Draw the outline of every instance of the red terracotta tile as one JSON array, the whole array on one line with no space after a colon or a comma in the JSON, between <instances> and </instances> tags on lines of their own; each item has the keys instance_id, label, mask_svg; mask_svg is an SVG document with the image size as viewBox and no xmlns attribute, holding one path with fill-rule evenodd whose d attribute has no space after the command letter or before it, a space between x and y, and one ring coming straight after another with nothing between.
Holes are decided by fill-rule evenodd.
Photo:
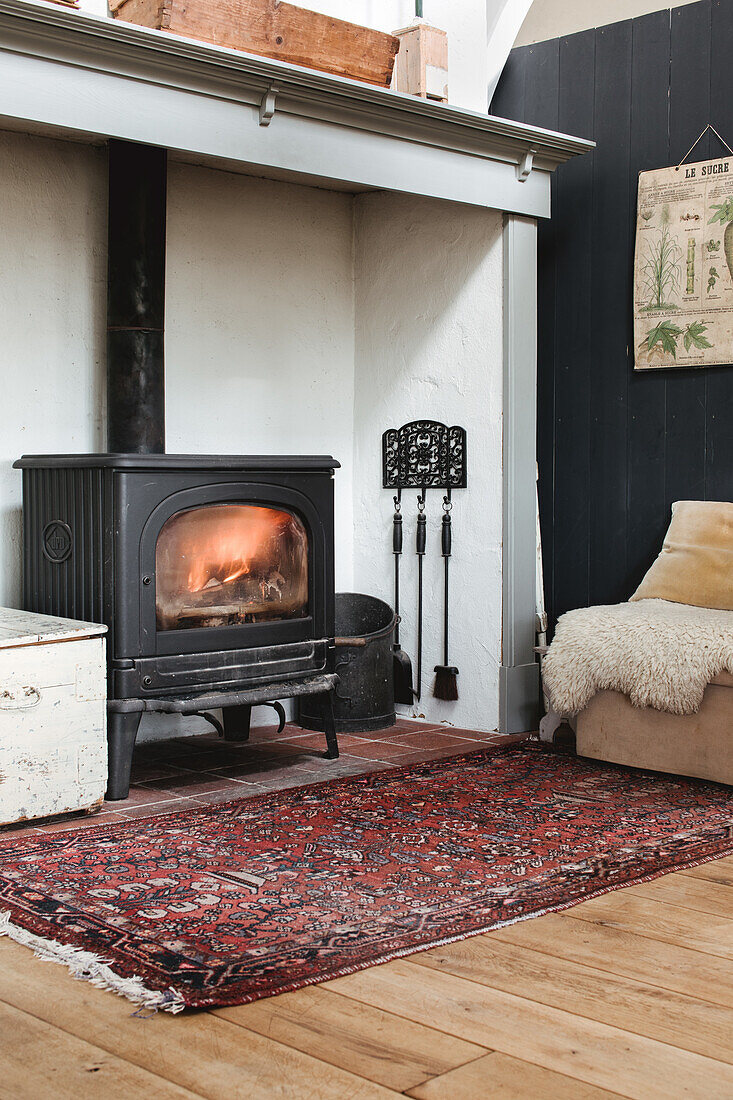
<instances>
[{"instance_id":1,"label":"red terracotta tile","mask_svg":"<svg viewBox=\"0 0 733 1100\"><path fill-rule=\"evenodd\" d=\"M154 785L155 790L165 794L170 798L195 797L228 789L242 785L230 778L214 777L205 773L200 776L195 773L187 773L188 782L179 782L173 783L164 779L159 782L171 783L163 790Z\"/></svg>"},{"instance_id":2,"label":"red terracotta tile","mask_svg":"<svg viewBox=\"0 0 733 1100\"><path fill-rule=\"evenodd\" d=\"M32 819L34 820L24 822L0 826L0 843L6 840L11 840L16 839L20 835L31 832L39 827L39 823L43 823L47 819Z\"/></svg>"},{"instance_id":3,"label":"red terracotta tile","mask_svg":"<svg viewBox=\"0 0 733 1100\"><path fill-rule=\"evenodd\" d=\"M329 775L323 779L326 781L331 778L339 778L352 775L367 774L388 770L394 767L394 762L374 760L356 760L344 758L340 758L330 764Z\"/></svg>"},{"instance_id":4,"label":"red terracotta tile","mask_svg":"<svg viewBox=\"0 0 733 1100\"><path fill-rule=\"evenodd\" d=\"M405 747L403 743L391 742L365 742L360 746L349 746L347 754L366 760L383 760L388 761L398 757L410 750L411 746Z\"/></svg>"},{"instance_id":5,"label":"red terracotta tile","mask_svg":"<svg viewBox=\"0 0 733 1100\"><path fill-rule=\"evenodd\" d=\"M212 775L221 775L236 774L238 769L247 770L276 769L286 767L302 766L308 768L317 768L323 758L325 747L321 751L306 749L299 751L295 749L290 749L285 752L274 754L264 751L260 753L254 750L249 754L239 760L215 767L211 769Z\"/></svg>"},{"instance_id":6,"label":"red terracotta tile","mask_svg":"<svg viewBox=\"0 0 733 1100\"><path fill-rule=\"evenodd\" d=\"M204 723L201 728L201 732L194 735L179 736L172 738L169 744L176 744L193 751L200 747L202 751L206 751L213 745L220 744L222 740L218 732L208 725L208 723Z\"/></svg>"},{"instance_id":7,"label":"red terracotta tile","mask_svg":"<svg viewBox=\"0 0 733 1100\"><path fill-rule=\"evenodd\" d=\"M352 732L347 735L361 738L385 740L386 739L392 739L398 736L412 734L441 728L438 724L421 722L403 719L398 721L395 725L375 731L357 732Z\"/></svg>"},{"instance_id":8,"label":"red terracotta tile","mask_svg":"<svg viewBox=\"0 0 733 1100\"><path fill-rule=\"evenodd\" d=\"M427 750L455 745L466 745L466 739L447 733L438 732L434 730L431 730L392 739L391 743L406 747L404 751L423 749Z\"/></svg>"},{"instance_id":9,"label":"red terracotta tile","mask_svg":"<svg viewBox=\"0 0 733 1100\"><path fill-rule=\"evenodd\" d=\"M236 762L241 754L237 749L233 750L215 747L206 752L182 752L180 756L172 758L167 762L171 764L175 761L175 766L180 771L207 771L213 766Z\"/></svg>"},{"instance_id":10,"label":"red terracotta tile","mask_svg":"<svg viewBox=\"0 0 733 1100\"><path fill-rule=\"evenodd\" d=\"M113 812L118 806L121 808L123 802L128 806L135 806L145 804L150 804L167 800L171 797L164 791L160 791L140 786L131 786L128 798L124 800L115 800L111 802L105 802L104 806L105 812Z\"/></svg>"},{"instance_id":11,"label":"red terracotta tile","mask_svg":"<svg viewBox=\"0 0 733 1100\"><path fill-rule=\"evenodd\" d=\"M429 728L416 730L412 729L393 729L382 731L377 735L380 741L388 741L392 742L401 741L406 738L429 735L429 734L442 732L442 727L431 727Z\"/></svg>"},{"instance_id":12,"label":"red terracotta tile","mask_svg":"<svg viewBox=\"0 0 733 1100\"><path fill-rule=\"evenodd\" d=\"M406 717L399 717L396 722L394 728L402 729L403 728L410 729L415 732L434 728L440 724L422 719Z\"/></svg>"},{"instance_id":13,"label":"red terracotta tile","mask_svg":"<svg viewBox=\"0 0 733 1100\"><path fill-rule=\"evenodd\" d=\"M147 742L135 746L135 758L138 762L167 764L171 760L182 755L200 751L205 751L208 745L200 749L195 743L199 738L189 738L187 739L175 739Z\"/></svg>"},{"instance_id":14,"label":"red terracotta tile","mask_svg":"<svg viewBox=\"0 0 733 1100\"><path fill-rule=\"evenodd\" d=\"M437 732L469 740L478 740L476 741L486 740L497 736L495 731L486 732L484 731L479 731L446 725L442 725L436 728L434 732Z\"/></svg>"},{"instance_id":15,"label":"red terracotta tile","mask_svg":"<svg viewBox=\"0 0 733 1100\"><path fill-rule=\"evenodd\" d=\"M321 733L312 733L285 741L283 745L289 747L290 751L308 748L325 751L326 745L325 735ZM340 750L350 750L364 745L379 742L380 734L373 734L368 737L349 734L338 734L338 741Z\"/></svg>"},{"instance_id":16,"label":"red terracotta tile","mask_svg":"<svg viewBox=\"0 0 733 1100\"><path fill-rule=\"evenodd\" d=\"M283 730L280 733L277 726L265 727L252 727L250 738L250 743L258 743L271 740L285 740L293 737L300 736L305 732L302 727L292 724L286 724Z\"/></svg>"},{"instance_id":17,"label":"red terracotta tile","mask_svg":"<svg viewBox=\"0 0 733 1100\"><path fill-rule=\"evenodd\" d=\"M356 763L343 763L339 759L327 762L328 772L300 773L294 773L288 777L278 776L268 780L263 776L261 780L261 785L271 792L288 789L299 786L324 783L337 779L389 769L391 765L381 762L364 761Z\"/></svg>"},{"instance_id":18,"label":"red terracotta tile","mask_svg":"<svg viewBox=\"0 0 733 1100\"><path fill-rule=\"evenodd\" d=\"M275 748L277 752L281 753L285 751L293 752L301 750L305 748L324 748L326 743L324 734L315 732L308 733L301 731L299 735L294 735L286 739L269 742L267 748Z\"/></svg>"},{"instance_id":19,"label":"red terracotta tile","mask_svg":"<svg viewBox=\"0 0 733 1100\"><path fill-rule=\"evenodd\" d=\"M305 763L298 759L272 761L273 760L252 760L232 767L219 770L216 775L239 779L245 782L260 783L265 781L269 782L280 777L285 778L295 775L308 775L321 770L321 765L329 762L316 759Z\"/></svg>"},{"instance_id":20,"label":"red terracotta tile","mask_svg":"<svg viewBox=\"0 0 733 1100\"><path fill-rule=\"evenodd\" d=\"M441 748L423 750L417 749L392 758L391 763L398 767L406 765L434 760L446 759L467 753L481 750L484 745L477 743L464 742L462 747L457 745L452 745Z\"/></svg>"},{"instance_id":21,"label":"red terracotta tile","mask_svg":"<svg viewBox=\"0 0 733 1100\"><path fill-rule=\"evenodd\" d=\"M161 796L172 789L185 788L201 783L213 782L221 777L212 771L202 769L179 769L176 773L161 777L136 783L130 787L144 791L160 792Z\"/></svg>"},{"instance_id":22,"label":"red terracotta tile","mask_svg":"<svg viewBox=\"0 0 733 1100\"><path fill-rule=\"evenodd\" d=\"M147 805L140 805L131 807L123 814L126 820L136 820L142 818L159 816L163 814L178 812L182 810L193 809L200 809L203 804L188 796L187 798L170 799L166 801Z\"/></svg>"},{"instance_id":23,"label":"red terracotta tile","mask_svg":"<svg viewBox=\"0 0 733 1100\"><path fill-rule=\"evenodd\" d=\"M193 795L192 799L201 806L221 804L239 799L253 797L271 789L262 784L239 782L229 788L200 795Z\"/></svg>"},{"instance_id":24,"label":"red terracotta tile","mask_svg":"<svg viewBox=\"0 0 733 1100\"><path fill-rule=\"evenodd\" d=\"M485 732L453 727L445 725L440 727L437 732L453 735L467 740L488 741L494 740L501 737L496 731Z\"/></svg>"},{"instance_id":25,"label":"red terracotta tile","mask_svg":"<svg viewBox=\"0 0 733 1100\"><path fill-rule=\"evenodd\" d=\"M105 825L118 823L125 816L121 814L103 812L98 814L60 819L40 826L33 830L34 832L49 835L55 833L84 829L84 830Z\"/></svg>"},{"instance_id":26,"label":"red terracotta tile","mask_svg":"<svg viewBox=\"0 0 733 1100\"><path fill-rule=\"evenodd\" d=\"M263 758L267 757L277 758L295 754L306 751L312 751L312 748L325 749L326 745L325 735L315 737L313 746L309 745L310 738L296 737L280 740L275 740L259 743L253 743L249 746L248 753Z\"/></svg>"},{"instance_id":27,"label":"red terracotta tile","mask_svg":"<svg viewBox=\"0 0 733 1100\"><path fill-rule=\"evenodd\" d=\"M152 761L148 762L137 762L134 758L132 768L131 781L132 785L150 782L161 778L182 775L182 769L169 763L156 762Z\"/></svg>"}]
</instances>

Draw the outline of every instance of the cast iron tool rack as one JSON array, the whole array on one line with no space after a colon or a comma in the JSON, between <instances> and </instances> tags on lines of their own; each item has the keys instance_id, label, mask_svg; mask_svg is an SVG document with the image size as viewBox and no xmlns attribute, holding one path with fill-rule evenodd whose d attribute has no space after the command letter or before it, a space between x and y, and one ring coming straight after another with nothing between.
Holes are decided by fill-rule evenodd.
<instances>
[{"instance_id":1,"label":"cast iron tool rack","mask_svg":"<svg viewBox=\"0 0 733 1100\"><path fill-rule=\"evenodd\" d=\"M458 426L449 427L439 422L428 420L417 420L405 424L399 428L389 428L383 434L383 487L400 491L409 488L421 490L423 497L428 488L444 489L448 495L452 489L466 488L466 430Z\"/></svg>"},{"instance_id":2,"label":"cast iron tool rack","mask_svg":"<svg viewBox=\"0 0 733 1100\"><path fill-rule=\"evenodd\" d=\"M456 679L458 669L448 663L449 628L448 623L449 582L448 564L451 553L451 528L452 490L467 486L466 457L466 432L464 428L430 420L418 420L384 431L382 439L383 487L396 490L394 497L393 550L395 557L395 691L397 702L410 702L421 699L423 616L423 559L426 549L426 493L428 488L443 490L442 553L445 563L444 596L443 665L434 667L437 677L434 694L441 699L452 700L457 698ZM402 553L401 493L405 489L417 489L419 493L417 504L416 551L418 558L417 665L416 689L412 687L412 674L409 660L401 649L399 638L399 559ZM406 673L410 679L403 698L398 696L398 682L401 686ZM446 675L452 686L446 691Z\"/></svg>"}]
</instances>

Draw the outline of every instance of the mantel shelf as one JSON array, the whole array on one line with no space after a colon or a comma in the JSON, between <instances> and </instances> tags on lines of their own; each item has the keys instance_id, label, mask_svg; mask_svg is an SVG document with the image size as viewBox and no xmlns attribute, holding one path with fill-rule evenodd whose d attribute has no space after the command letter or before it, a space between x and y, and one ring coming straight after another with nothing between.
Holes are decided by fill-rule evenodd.
<instances>
[{"instance_id":1,"label":"mantel shelf","mask_svg":"<svg viewBox=\"0 0 733 1100\"><path fill-rule=\"evenodd\" d=\"M41 2L0 0L0 127L88 142L118 138L167 147L173 157L279 179L289 179L347 191L389 190L494 208L531 216L549 215L549 173L560 163L593 147L593 142L385 90L367 84Z\"/></svg>"}]
</instances>

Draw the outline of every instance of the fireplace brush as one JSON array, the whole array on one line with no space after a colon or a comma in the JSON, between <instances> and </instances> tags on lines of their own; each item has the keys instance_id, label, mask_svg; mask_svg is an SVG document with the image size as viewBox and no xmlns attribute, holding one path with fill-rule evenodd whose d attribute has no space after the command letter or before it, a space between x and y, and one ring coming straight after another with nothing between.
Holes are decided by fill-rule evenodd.
<instances>
[{"instance_id":1,"label":"fireplace brush","mask_svg":"<svg viewBox=\"0 0 733 1100\"><path fill-rule=\"evenodd\" d=\"M434 669L436 674L433 694L435 698L447 701L454 701L458 699L457 680L459 668L449 665L449 562L452 550L452 533L450 488L443 500L443 511L441 537L441 549L444 562L444 590L443 653L444 661L443 665L436 665Z\"/></svg>"}]
</instances>

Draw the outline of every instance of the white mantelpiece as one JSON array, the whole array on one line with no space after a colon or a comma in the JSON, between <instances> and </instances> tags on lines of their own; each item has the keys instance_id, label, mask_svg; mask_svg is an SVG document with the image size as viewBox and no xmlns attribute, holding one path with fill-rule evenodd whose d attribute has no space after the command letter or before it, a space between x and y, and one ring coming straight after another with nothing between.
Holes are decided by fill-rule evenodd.
<instances>
[{"instance_id":1,"label":"white mantelpiece","mask_svg":"<svg viewBox=\"0 0 733 1100\"><path fill-rule=\"evenodd\" d=\"M12 419L0 452L0 603L19 600L19 481L10 464L21 452L102 450L104 397L105 141L112 137L157 144L170 149L166 328L168 449L212 453L332 452L344 462L337 481L337 583L392 599L388 546L391 500L380 485L380 438L383 428L420 416L465 424L469 433L469 487L456 502L454 658L461 669L461 699L454 705L434 702L427 673L421 710L431 719L512 731L525 727L536 698L537 672L533 657L534 585L535 218L549 215L549 176L555 165L591 147L587 142L47 4L0 0L0 131L0 165L0 270L4 285L0 305ZM441 609L436 545L427 567L430 632L426 668L431 671ZM412 642L411 579L406 575L406 643Z\"/></svg>"},{"instance_id":2,"label":"white mantelpiece","mask_svg":"<svg viewBox=\"0 0 733 1100\"><path fill-rule=\"evenodd\" d=\"M588 142L271 60L47 4L0 0L0 126L92 141L113 137L167 147L175 157L345 190L392 190L478 205L531 216L549 216L549 173L556 165L591 147Z\"/></svg>"}]
</instances>

